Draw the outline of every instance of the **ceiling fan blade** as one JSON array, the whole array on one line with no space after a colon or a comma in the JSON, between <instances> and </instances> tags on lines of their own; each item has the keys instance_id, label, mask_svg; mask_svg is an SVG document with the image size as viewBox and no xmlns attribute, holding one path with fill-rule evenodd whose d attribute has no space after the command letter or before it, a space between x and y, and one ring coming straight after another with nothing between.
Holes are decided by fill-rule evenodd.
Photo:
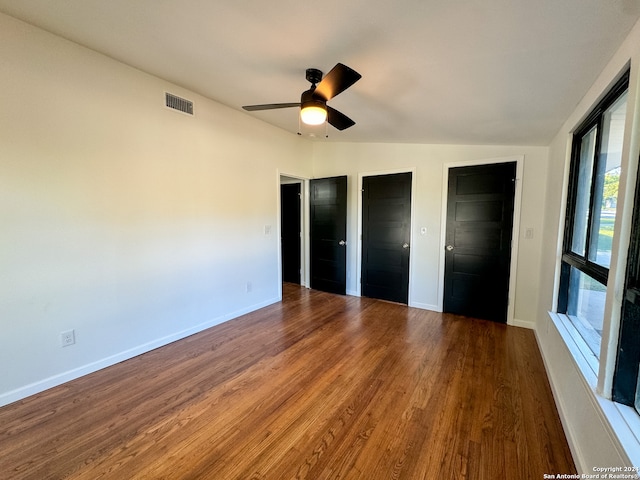
<instances>
[{"instance_id":1,"label":"ceiling fan blade","mask_svg":"<svg viewBox=\"0 0 640 480\"><path fill-rule=\"evenodd\" d=\"M300 102L295 103L285 103L269 104L255 105L243 106L242 108L247 111L255 111L266 110L286 108L295 107L300 107Z\"/></svg>"},{"instance_id":2,"label":"ceiling fan blade","mask_svg":"<svg viewBox=\"0 0 640 480\"><path fill-rule=\"evenodd\" d=\"M329 71L317 86L314 92L314 96L318 96L327 101L336 96L351 86L361 78L360 74L351 68L340 63L338 63L330 72Z\"/></svg>"},{"instance_id":3,"label":"ceiling fan blade","mask_svg":"<svg viewBox=\"0 0 640 480\"><path fill-rule=\"evenodd\" d=\"M342 113L335 109L327 105L327 122L337 129L342 131L356 124L354 121Z\"/></svg>"}]
</instances>

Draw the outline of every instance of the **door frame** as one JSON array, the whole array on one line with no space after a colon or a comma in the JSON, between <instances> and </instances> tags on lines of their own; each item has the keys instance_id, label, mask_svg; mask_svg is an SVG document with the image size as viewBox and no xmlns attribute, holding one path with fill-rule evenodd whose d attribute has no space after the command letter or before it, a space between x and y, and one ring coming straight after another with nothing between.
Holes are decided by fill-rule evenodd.
<instances>
[{"instance_id":1,"label":"door frame","mask_svg":"<svg viewBox=\"0 0 640 480\"><path fill-rule=\"evenodd\" d=\"M279 299L282 299L282 270L281 219L281 198L280 187L283 177L298 180L301 186L301 261L300 263L302 271L300 277L301 286L309 289L310 283L310 250L309 227L309 178L303 177L285 172L277 171L276 205L277 205L276 231L278 248L277 249Z\"/></svg>"},{"instance_id":2,"label":"door frame","mask_svg":"<svg viewBox=\"0 0 640 480\"><path fill-rule=\"evenodd\" d=\"M415 238L414 231L415 220L416 168L411 168L404 168L358 173L358 185L356 190L357 200L357 235L356 264L356 291L351 291L347 290L347 295L361 296L362 290L362 285L361 281L362 273L362 227L363 219L362 210L363 204L362 199L363 177L389 175L401 173L411 173L411 217L410 240L409 263L408 306L412 306L412 293L413 269L414 256L411 251L413 247ZM347 265L350 261L347 257ZM349 271L347 275L349 278Z\"/></svg>"},{"instance_id":3,"label":"door frame","mask_svg":"<svg viewBox=\"0 0 640 480\"><path fill-rule=\"evenodd\" d=\"M524 155L513 155L513 156L445 163L443 169L441 227L438 286L438 308L441 313L444 309L445 256L447 220L449 170L458 167L466 167L504 163L516 162L516 182L514 196L510 273L508 291L507 325L522 326L529 328L532 326L527 322L520 322L514 319L515 305L514 299L516 283L521 209L522 185L522 180L524 165Z\"/></svg>"}]
</instances>

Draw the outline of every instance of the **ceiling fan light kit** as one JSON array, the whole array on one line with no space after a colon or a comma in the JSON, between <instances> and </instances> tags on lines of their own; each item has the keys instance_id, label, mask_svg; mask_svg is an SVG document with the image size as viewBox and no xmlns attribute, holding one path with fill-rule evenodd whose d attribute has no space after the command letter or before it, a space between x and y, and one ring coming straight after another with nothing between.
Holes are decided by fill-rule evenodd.
<instances>
[{"instance_id":1,"label":"ceiling fan light kit","mask_svg":"<svg viewBox=\"0 0 640 480\"><path fill-rule=\"evenodd\" d=\"M311 89L304 92L301 97L301 104L300 117L303 123L310 125L319 125L324 123L327 118L327 111L326 102L313 96L315 88L313 86Z\"/></svg>"},{"instance_id":2,"label":"ceiling fan light kit","mask_svg":"<svg viewBox=\"0 0 640 480\"><path fill-rule=\"evenodd\" d=\"M322 106L312 105L302 105L300 115L302 122L308 125L321 125L326 121L327 117L327 113L326 109Z\"/></svg>"},{"instance_id":3,"label":"ceiling fan light kit","mask_svg":"<svg viewBox=\"0 0 640 480\"><path fill-rule=\"evenodd\" d=\"M361 75L353 69L339 63L323 78L322 71L312 68L306 69L306 79L312 84L311 88L302 93L300 103L284 103L242 106L247 111L267 110L294 107L300 107L300 120L307 125L320 125L326 121L340 131L355 125L355 122L345 115L331 107L327 106L327 101L344 91L360 79Z\"/></svg>"}]
</instances>

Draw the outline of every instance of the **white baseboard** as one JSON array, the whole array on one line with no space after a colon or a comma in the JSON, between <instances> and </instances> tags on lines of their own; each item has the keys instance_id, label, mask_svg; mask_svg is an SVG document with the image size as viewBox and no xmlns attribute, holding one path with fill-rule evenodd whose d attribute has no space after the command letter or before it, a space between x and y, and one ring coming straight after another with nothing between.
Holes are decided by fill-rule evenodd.
<instances>
[{"instance_id":1,"label":"white baseboard","mask_svg":"<svg viewBox=\"0 0 640 480\"><path fill-rule=\"evenodd\" d=\"M575 430L567 416L565 403L562 395L558 388L558 383L549 364L549 362L540 338L538 331L536 329L535 336L540 351L547 376L551 388L555 403L561 422L565 435L570 450L576 467L579 472L586 472L585 463L583 459L583 454L579 442L575 442L576 437Z\"/></svg>"},{"instance_id":2,"label":"white baseboard","mask_svg":"<svg viewBox=\"0 0 640 480\"><path fill-rule=\"evenodd\" d=\"M533 321L528 321L517 319L514 318L510 324L509 322L509 325L535 330L536 328L536 323Z\"/></svg>"},{"instance_id":3,"label":"white baseboard","mask_svg":"<svg viewBox=\"0 0 640 480\"><path fill-rule=\"evenodd\" d=\"M437 312L442 312L438 305L429 304L418 302L410 302L409 306L411 307Z\"/></svg>"},{"instance_id":4,"label":"white baseboard","mask_svg":"<svg viewBox=\"0 0 640 480\"><path fill-rule=\"evenodd\" d=\"M116 364L200 332L212 327L280 301L277 297L215 318L187 329L151 341L113 355L49 377L2 394L0 394L0 407L4 406L86 375Z\"/></svg>"}]
</instances>

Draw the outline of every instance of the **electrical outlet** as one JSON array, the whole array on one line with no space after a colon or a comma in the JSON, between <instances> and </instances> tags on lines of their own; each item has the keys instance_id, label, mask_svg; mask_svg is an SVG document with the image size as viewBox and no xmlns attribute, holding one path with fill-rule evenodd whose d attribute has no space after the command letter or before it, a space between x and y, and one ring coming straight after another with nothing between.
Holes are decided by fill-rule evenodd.
<instances>
[{"instance_id":1,"label":"electrical outlet","mask_svg":"<svg viewBox=\"0 0 640 480\"><path fill-rule=\"evenodd\" d=\"M246 292L249 293L252 291L252 284L251 282L247 282L246 285Z\"/></svg>"},{"instance_id":2,"label":"electrical outlet","mask_svg":"<svg viewBox=\"0 0 640 480\"><path fill-rule=\"evenodd\" d=\"M74 329L63 332L60 333L61 346L64 347L69 346L75 344L75 332Z\"/></svg>"}]
</instances>

